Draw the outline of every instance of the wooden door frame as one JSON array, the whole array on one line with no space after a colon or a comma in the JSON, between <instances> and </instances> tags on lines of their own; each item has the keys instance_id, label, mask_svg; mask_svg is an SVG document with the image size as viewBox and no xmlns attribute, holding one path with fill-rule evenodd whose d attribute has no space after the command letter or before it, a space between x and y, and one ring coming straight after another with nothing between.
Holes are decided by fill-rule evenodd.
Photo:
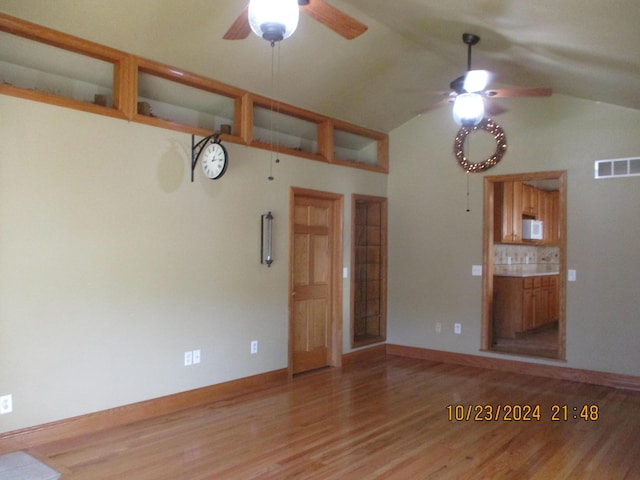
<instances>
[{"instance_id":1,"label":"wooden door frame","mask_svg":"<svg viewBox=\"0 0 640 480\"><path fill-rule=\"evenodd\" d=\"M558 356L556 360L566 361L566 283L567 261L567 174L566 170L509 174L484 177L483 210L483 263L482 298L481 351L486 351L498 353L491 348L493 341L492 322L493 310L493 271L494 241L494 185L499 182L512 181L541 180L558 180L559 184L559 243L558 242L560 260L559 265L559 287Z\"/></svg>"},{"instance_id":2,"label":"wooden door frame","mask_svg":"<svg viewBox=\"0 0 640 480\"><path fill-rule=\"evenodd\" d=\"M293 378L293 329L294 325L293 316L293 295L294 287L293 283L294 249L294 209L296 197L308 197L332 201L332 214L333 220L331 225L333 245L331 263L331 310L329 344L329 365L333 367L342 367L343 313L343 287L342 274L344 241L343 236L344 197L345 195L297 187L291 187L289 203L289 267L288 310L289 314L288 329L289 342L288 363L289 377Z\"/></svg>"}]
</instances>

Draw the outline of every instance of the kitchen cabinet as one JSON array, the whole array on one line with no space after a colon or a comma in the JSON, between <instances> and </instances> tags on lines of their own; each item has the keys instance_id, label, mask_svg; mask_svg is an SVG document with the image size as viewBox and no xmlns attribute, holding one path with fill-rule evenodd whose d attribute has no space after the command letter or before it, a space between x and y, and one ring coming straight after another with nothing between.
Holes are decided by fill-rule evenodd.
<instances>
[{"instance_id":1,"label":"kitchen cabinet","mask_svg":"<svg viewBox=\"0 0 640 480\"><path fill-rule=\"evenodd\" d=\"M494 336L498 338L515 338L521 334L539 329L558 321L559 316L558 299L558 274L524 277L494 276L494 308L493 312L494 322Z\"/></svg>"},{"instance_id":2,"label":"kitchen cabinet","mask_svg":"<svg viewBox=\"0 0 640 480\"><path fill-rule=\"evenodd\" d=\"M522 184L522 205L521 216L528 218L539 219L540 211L540 203L542 199L541 196L542 191L528 184Z\"/></svg>"},{"instance_id":3,"label":"kitchen cabinet","mask_svg":"<svg viewBox=\"0 0 640 480\"><path fill-rule=\"evenodd\" d=\"M518 181L497 182L494 187L494 238L497 243L541 245L557 245L559 241L559 191L545 191ZM534 219L543 221L543 240L522 240L522 219Z\"/></svg>"},{"instance_id":4,"label":"kitchen cabinet","mask_svg":"<svg viewBox=\"0 0 640 480\"><path fill-rule=\"evenodd\" d=\"M500 243L521 243L522 239L521 235L522 231L522 182L507 181L495 184L494 191L495 219L494 217L494 238L499 240Z\"/></svg>"}]
</instances>

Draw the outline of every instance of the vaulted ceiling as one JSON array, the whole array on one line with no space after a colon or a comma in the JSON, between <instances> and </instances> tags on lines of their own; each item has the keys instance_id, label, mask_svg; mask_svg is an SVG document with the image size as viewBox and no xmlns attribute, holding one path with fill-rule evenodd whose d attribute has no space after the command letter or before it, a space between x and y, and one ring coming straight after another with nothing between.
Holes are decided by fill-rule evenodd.
<instances>
[{"instance_id":1,"label":"vaulted ceiling","mask_svg":"<svg viewBox=\"0 0 640 480\"><path fill-rule=\"evenodd\" d=\"M494 71L493 87L550 87L556 93L640 110L640 2L636 0L444 0L325 0L370 27L364 35L349 41L307 16L302 14L298 28L292 37L271 48L269 43L252 34L240 42L221 39L249 0L0 0L1 12L202 75L331 117L388 132L440 101L448 90L449 82L466 71L467 52L461 38L465 31L482 37L473 51L473 67ZM518 98L494 100L507 108Z\"/></svg>"}]
</instances>

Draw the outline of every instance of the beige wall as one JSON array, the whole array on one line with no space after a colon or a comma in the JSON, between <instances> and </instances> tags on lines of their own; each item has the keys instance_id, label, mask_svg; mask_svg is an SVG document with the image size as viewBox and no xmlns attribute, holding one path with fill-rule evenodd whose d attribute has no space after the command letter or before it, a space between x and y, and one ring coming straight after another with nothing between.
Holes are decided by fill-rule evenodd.
<instances>
[{"instance_id":1,"label":"beige wall","mask_svg":"<svg viewBox=\"0 0 640 480\"><path fill-rule=\"evenodd\" d=\"M640 156L640 112L555 95L548 99L514 99L504 103L510 110L496 119L506 132L508 150L501 163L487 171L486 175L552 170L568 170L568 268L577 270L577 282L567 283L567 361L553 363L578 368L627 374L640 375L640 350L636 347L640 332L640 250L637 245L640 234L640 177L593 180L594 160ZM473 174L469 177L471 212L466 212L466 175L451 152L457 128L450 121L450 110L442 109L432 114L416 118L394 131L391 136L391 173L389 177L389 342L399 344L480 355L481 299L481 277L471 277L471 265L482 263L482 200L483 174ZM453 335L454 322L462 323L462 335ZM435 322L443 323L443 333L435 334ZM472 156L472 161L486 157Z\"/></svg>"},{"instance_id":2,"label":"beige wall","mask_svg":"<svg viewBox=\"0 0 640 480\"><path fill-rule=\"evenodd\" d=\"M195 183L190 183L190 135L0 95L0 349L0 395L13 394L14 412L0 416L0 433L286 367L288 355L288 206L290 185L345 194L345 266L349 266L350 193L386 195L386 175L285 156L274 169L275 181L267 181L271 153L227 143L231 165L221 181L205 180L198 167ZM260 215L270 209L275 215L275 262L271 268L259 265ZM349 285L344 282L344 352L349 351ZM201 365L182 367L184 351L196 349L202 352ZM259 355L250 356L249 347L251 339L259 339Z\"/></svg>"},{"instance_id":3,"label":"beige wall","mask_svg":"<svg viewBox=\"0 0 640 480\"><path fill-rule=\"evenodd\" d=\"M287 359L287 227L290 185L345 194L345 266L349 266L350 193L389 196L389 342L478 355L480 346L481 278L471 276L471 265L482 263L482 174L469 177L471 212L466 212L466 176L450 153L456 130L446 109L415 119L391 133L391 172L388 176L284 156L275 170L276 181L268 183L270 153L229 144L231 166L223 179L213 183L199 175L190 183L190 136L183 134L0 95L0 395L13 394L14 412L0 417L0 433L286 367ZM568 170L568 266L577 270L577 282L567 284L567 366L638 375L640 324L640 251L638 247L640 178L593 180L593 160L640 154L639 112L556 96L550 99L514 100L499 121L507 133L509 149L502 162L487 174L563 169ZM269 270L258 263L259 215L270 209L276 216L275 263ZM349 351L348 282L344 284L344 352ZM202 350L202 365L182 367L184 350ZM249 356L249 341L260 340L260 354ZM463 323L463 335L452 334L453 322ZM435 322L444 324L444 333L435 334Z\"/></svg>"}]
</instances>

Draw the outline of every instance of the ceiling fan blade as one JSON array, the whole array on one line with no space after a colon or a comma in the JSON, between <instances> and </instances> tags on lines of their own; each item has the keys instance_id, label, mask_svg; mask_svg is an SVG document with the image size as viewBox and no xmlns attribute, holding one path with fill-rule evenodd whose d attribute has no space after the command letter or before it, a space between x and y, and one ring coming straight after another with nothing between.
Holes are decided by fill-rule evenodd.
<instances>
[{"instance_id":1,"label":"ceiling fan blade","mask_svg":"<svg viewBox=\"0 0 640 480\"><path fill-rule=\"evenodd\" d=\"M502 114L508 111L509 110L505 108L495 103L496 102L485 101L485 117L494 117L498 115Z\"/></svg>"},{"instance_id":2,"label":"ceiling fan blade","mask_svg":"<svg viewBox=\"0 0 640 480\"><path fill-rule=\"evenodd\" d=\"M448 97L434 104L419 111L414 114L418 115L421 115L433 110L446 106L450 104L454 101L454 97Z\"/></svg>"},{"instance_id":3,"label":"ceiling fan blade","mask_svg":"<svg viewBox=\"0 0 640 480\"><path fill-rule=\"evenodd\" d=\"M236 19L229 29L222 38L228 40L239 40L246 39L251 32L251 28L248 21L248 4Z\"/></svg>"},{"instance_id":4,"label":"ceiling fan blade","mask_svg":"<svg viewBox=\"0 0 640 480\"><path fill-rule=\"evenodd\" d=\"M552 88L509 88L507 89L489 89L483 94L488 97L504 97L502 98L511 97L537 97L552 96Z\"/></svg>"},{"instance_id":5,"label":"ceiling fan blade","mask_svg":"<svg viewBox=\"0 0 640 480\"><path fill-rule=\"evenodd\" d=\"M367 26L336 8L328 4L321 0L308 0L308 4L300 6L301 11L334 31L346 39L353 39L363 34L368 28Z\"/></svg>"}]
</instances>

